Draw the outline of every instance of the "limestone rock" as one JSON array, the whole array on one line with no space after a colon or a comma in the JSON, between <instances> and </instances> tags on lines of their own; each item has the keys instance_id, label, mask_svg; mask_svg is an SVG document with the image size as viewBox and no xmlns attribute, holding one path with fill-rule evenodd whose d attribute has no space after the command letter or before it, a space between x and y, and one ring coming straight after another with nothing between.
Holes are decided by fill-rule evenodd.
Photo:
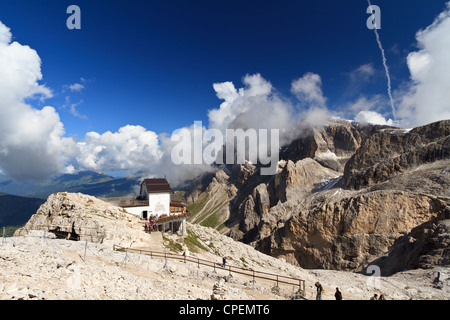
<instances>
[{"instance_id":1,"label":"limestone rock","mask_svg":"<svg viewBox=\"0 0 450 320\"><path fill-rule=\"evenodd\" d=\"M393 176L400 174L407 169L427 163L450 158L450 120L446 120L419 127L407 132L396 131L388 130L380 131L364 141L351 159L346 164L344 177L346 186L351 188L358 189L389 180Z\"/></svg>"},{"instance_id":2,"label":"limestone rock","mask_svg":"<svg viewBox=\"0 0 450 320\"><path fill-rule=\"evenodd\" d=\"M211 300L222 300L226 299L226 295L227 291L225 287L225 281L222 277L219 281L214 284L213 288L213 292L211 295Z\"/></svg>"},{"instance_id":3,"label":"limestone rock","mask_svg":"<svg viewBox=\"0 0 450 320\"><path fill-rule=\"evenodd\" d=\"M363 270L367 263L373 261L386 252L404 236L417 237L417 228L439 220L445 217L445 208L449 202L405 192L377 191L371 193L348 197L344 197L339 200L330 201L325 198L317 199L306 207L299 208L299 213L287 221L284 226L277 229L271 236L259 241L257 247L262 251L278 257L283 257L288 261L306 268L314 269L318 268L348 270ZM390 250L389 259L382 265L383 274L390 274L406 268L418 268L417 263L412 263L411 259L405 264L403 259L394 256ZM420 251L412 253L417 259L428 251ZM411 248L407 250L403 247L402 254L411 253ZM377 265L381 266L378 260Z\"/></svg>"},{"instance_id":4,"label":"limestone rock","mask_svg":"<svg viewBox=\"0 0 450 320\"><path fill-rule=\"evenodd\" d=\"M53 238L66 239L78 241L87 241L96 243L113 244L119 245L127 247L134 246L143 246L150 241L150 236L142 231L142 226L138 217L128 213L122 208L113 206L94 197L82 194L76 194L63 192L50 195L47 200L30 219L24 227L19 229L15 232L14 236L25 236L30 235L41 236L45 232L48 238Z\"/></svg>"}]
</instances>

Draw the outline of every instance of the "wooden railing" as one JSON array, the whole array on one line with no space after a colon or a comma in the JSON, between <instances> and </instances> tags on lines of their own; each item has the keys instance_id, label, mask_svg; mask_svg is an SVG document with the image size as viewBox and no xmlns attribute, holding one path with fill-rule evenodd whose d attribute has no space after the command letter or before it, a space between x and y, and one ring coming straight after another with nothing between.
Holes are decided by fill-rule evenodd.
<instances>
[{"instance_id":1,"label":"wooden railing","mask_svg":"<svg viewBox=\"0 0 450 320\"><path fill-rule=\"evenodd\" d=\"M112 249L116 251L133 252L148 255L153 258L153 257L177 260L196 264L198 267L205 266L220 270L228 271L230 275L234 273L249 277L255 282L258 279L273 281L277 287L281 284L290 285L298 288L298 293L303 296L305 295L305 280L300 279L277 274L275 274L232 266L228 265L224 267L219 263L206 260L194 257L189 257L185 255L181 255L165 252L159 252L141 249L127 248L116 245L114 245Z\"/></svg>"},{"instance_id":2,"label":"wooden railing","mask_svg":"<svg viewBox=\"0 0 450 320\"><path fill-rule=\"evenodd\" d=\"M173 221L180 220L190 217L191 214L188 210L187 212L179 214L165 216L161 217L161 216L156 219L155 222L158 225L165 224L163 223L168 223Z\"/></svg>"}]
</instances>

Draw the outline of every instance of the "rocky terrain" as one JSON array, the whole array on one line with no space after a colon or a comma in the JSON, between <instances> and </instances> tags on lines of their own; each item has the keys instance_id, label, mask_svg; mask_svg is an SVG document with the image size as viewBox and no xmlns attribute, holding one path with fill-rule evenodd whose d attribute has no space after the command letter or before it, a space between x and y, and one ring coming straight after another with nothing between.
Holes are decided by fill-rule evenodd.
<instances>
[{"instance_id":1,"label":"rocky terrain","mask_svg":"<svg viewBox=\"0 0 450 320\"><path fill-rule=\"evenodd\" d=\"M331 269L364 272L369 265L376 264L384 275L391 275L399 271L449 265L450 219L450 121L446 120L410 130L381 126L362 125L345 121L331 121L322 127L310 128L304 131L301 137L281 149L277 173L272 176L259 176L259 167L248 162L244 165L222 166L211 179L208 186L204 180L186 196L193 202L194 222L212 227L234 239L251 245L260 251L287 261L303 268L314 269Z\"/></svg>"},{"instance_id":2,"label":"rocky terrain","mask_svg":"<svg viewBox=\"0 0 450 320\"><path fill-rule=\"evenodd\" d=\"M168 252L220 262L225 255L229 265L298 278L306 281L306 291L302 298L314 299L314 283L319 280L325 288L324 299L334 299L334 289L339 286L345 299L369 299L374 293L383 294L389 299L448 299L450 274L448 268L438 268L401 272L390 277L329 270L306 270L265 254L248 245L221 234L217 230L188 223L185 236L178 233L161 235L160 231L148 235L143 231L140 223L120 208L114 207L93 197L80 194L59 193L50 196L24 228L17 231L14 237L3 239L0 254L0 299L24 299L47 300L72 299L130 299L134 300L149 299L170 299L207 300L213 299L254 300L300 299L294 287L287 285L274 286L274 282L257 279L254 284L250 278L226 271L175 260L166 260L136 253L113 250L113 244L129 247ZM55 230L58 225L62 231L68 224L73 232L64 237Z\"/></svg>"},{"instance_id":3,"label":"rocky terrain","mask_svg":"<svg viewBox=\"0 0 450 320\"><path fill-rule=\"evenodd\" d=\"M61 239L66 239L78 241L87 241L112 245L114 244L126 247L136 247L150 242L149 234L138 232L142 230L142 226L138 217L128 213L123 209L110 204L88 195L63 192L50 195L47 200L30 219L24 227L17 230L14 235L17 236L25 236L38 233Z\"/></svg>"},{"instance_id":4,"label":"rocky terrain","mask_svg":"<svg viewBox=\"0 0 450 320\"><path fill-rule=\"evenodd\" d=\"M113 250L114 244L129 248L170 252L220 262L223 256L227 257L230 265L298 278L306 281L306 291L301 298L314 299L314 283L319 280L325 287L325 299L334 299L334 289L339 286L345 299L369 299L374 292L384 294L387 299L449 299L450 189L450 160L449 143L450 121L443 121L410 130L376 126L360 126L355 123L333 121L323 127L306 130L301 138L282 148L276 175L260 176L258 164L222 166L212 175L204 176L186 192L193 215L184 236L177 234L145 233L139 220L120 208L83 194L57 193L50 196L23 228L17 230L13 238L4 238L0 255L0 299L299 299L299 294L290 286L275 288L272 281L252 281L244 276L193 265L180 261L159 259L140 254Z\"/></svg>"}]
</instances>

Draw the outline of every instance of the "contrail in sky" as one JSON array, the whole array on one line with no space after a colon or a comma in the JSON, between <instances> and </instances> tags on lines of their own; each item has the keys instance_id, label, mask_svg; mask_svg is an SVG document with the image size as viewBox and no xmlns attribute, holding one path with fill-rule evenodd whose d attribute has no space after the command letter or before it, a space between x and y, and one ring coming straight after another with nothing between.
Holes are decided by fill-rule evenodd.
<instances>
[{"instance_id":1,"label":"contrail in sky","mask_svg":"<svg viewBox=\"0 0 450 320\"><path fill-rule=\"evenodd\" d=\"M391 84L391 80L389 70L387 63L387 58L386 60L385 52L380 39L376 26L377 23L380 23L377 21L375 21L375 27L373 28L379 48L381 52L383 64L385 71L387 79L388 93L392 110L394 120L396 120L396 112L392 95ZM371 1L369 0L368 1L369 6L372 6Z\"/></svg>"}]
</instances>

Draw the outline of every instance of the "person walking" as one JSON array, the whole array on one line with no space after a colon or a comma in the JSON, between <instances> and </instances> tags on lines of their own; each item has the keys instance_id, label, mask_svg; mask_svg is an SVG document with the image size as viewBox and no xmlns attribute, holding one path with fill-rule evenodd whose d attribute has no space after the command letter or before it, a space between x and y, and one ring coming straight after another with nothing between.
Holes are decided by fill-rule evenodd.
<instances>
[{"instance_id":1,"label":"person walking","mask_svg":"<svg viewBox=\"0 0 450 320\"><path fill-rule=\"evenodd\" d=\"M316 289L316 300L322 300L322 294L324 290L323 289L322 285L318 281L315 283Z\"/></svg>"},{"instance_id":2,"label":"person walking","mask_svg":"<svg viewBox=\"0 0 450 320\"><path fill-rule=\"evenodd\" d=\"M342 300L342 294L339 290L339 288L336 288L335 297L336 300Z\"/></svg>"}]
</instances>

